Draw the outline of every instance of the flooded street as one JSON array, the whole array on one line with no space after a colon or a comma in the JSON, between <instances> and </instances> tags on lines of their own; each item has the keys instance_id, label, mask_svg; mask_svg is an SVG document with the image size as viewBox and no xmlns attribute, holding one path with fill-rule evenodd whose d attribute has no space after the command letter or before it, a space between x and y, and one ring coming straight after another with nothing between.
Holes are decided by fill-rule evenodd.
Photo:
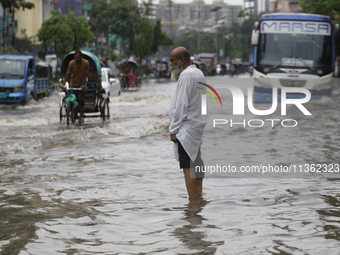
<instances>
[{"instance_id":1,"label":"flooded street","mask_svg":"<svg viewBox=\"0 0 340 255\"><path fill-rule=\"evenodd\" d=\"M282 254L328 254L340 254L340 174L337 170L329 173L302 172L289 176L272 176L248 173L240 176L232 176L224 173L206 174L203 186L203 200L198 202L189 202L182 173L173 154L173 146L168 133L169 122L168 113L176 83L166 81L144 80L140 92L126 92L110 101L110 120L104 123L98 118L85 119L85 124L67 127L65 121L59 124L59 95L55 91L52 96L38 101L31 101L25 106L0 105L0 251L0 255L71 254ZM305 105L313 116L305 116L293 105L288 105L286 118L280 115L280 107L271 115L271 119L297 119L298 125L293 128L285 128L279 125L256 128L223 125L213 128L212 123L215 113L211 114L203 137L202 156L206 164L225 164L251 166L265 164L295 166L317 164L335 165L340 163L340 90L337 86L333 91L333 97L313 101ZM229 83L238 86L245 92L252 82L249 78L207 77L207 83L216 87ZM230 112L226 119L232 118L232 96L218 89L224 105L230 105ZM245 115L234 119L267 119L266 116L255 117L246 107ZM209 112L221 109L209 102ZM259 104L255 108L268 109L269 105Z\"/></svg>"}]
</instances>

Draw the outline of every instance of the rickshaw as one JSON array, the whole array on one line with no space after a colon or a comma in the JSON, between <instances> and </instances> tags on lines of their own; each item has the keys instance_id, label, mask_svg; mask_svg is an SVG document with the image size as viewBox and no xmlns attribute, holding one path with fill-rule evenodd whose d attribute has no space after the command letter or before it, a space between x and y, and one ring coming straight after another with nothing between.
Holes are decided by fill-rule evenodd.
<instances>
[{"instance_id":1,"label":"rickshaw","mask_svg":"<svg viewBox=\"0 0 340 255\"><path fill-rule=\"evenodd\" d=\"M138 72L137 74L138 69L138 65L137 61L133 60L126 60L121 64L122 68L121 79L121 87L123 91L128 91L126 90L133 89L140 90L141 88L141 80L142 79L138 78Z\"/></svg>"},{"instance_id":2,"label":"rickshaw","mask_svg":"<svg viewBox=\"0 0 340 255\"><path fill-rule=\"evenodd\" d=\"M101 84L101 65L99 60L93 53L86 51L82 51L83 58L89 61L89 73L85 87L86 94L84 102L85 106L83 119L84 118L100 117L104 121L110 117L109 110L109 98L107 93L102 89ZM79 117L79 112L78 108L77 103L73 94L74 90L80 90L77 88L70 88L69 84L66 81L66 88L61 88L60 97L60 123L65 116L66 118L67 126L71 123L74 124ZM65 55L61 65L61 76L63 80L65 78L69 62L74 59L74 51L73 51Z\"/></svg>"},{"instance_id":3,"label":"rickshaw","mask_svg":"<svg viewBox=\"0 0 340 255\"><path fill-rule=\"evenodd\" d=\"M171 72L169 72L169 66L166 58L162 58L156 62L156 75L157 79L164 78L165 78L169 79L171 75Z\"/></svg>"}]
</instances>

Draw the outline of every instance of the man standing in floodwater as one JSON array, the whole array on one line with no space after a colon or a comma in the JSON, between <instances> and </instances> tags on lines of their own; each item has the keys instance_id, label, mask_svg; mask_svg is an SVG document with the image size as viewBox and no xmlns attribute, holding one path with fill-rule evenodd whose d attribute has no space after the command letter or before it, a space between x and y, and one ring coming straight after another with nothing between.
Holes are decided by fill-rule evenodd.
<instances>
[{"instance_id":1,"label":"man standing in floodwater","mask_svg":"<svg viewBox=\"0 0 340 255\"><path fill-rule=\"evenodd\" d=\"M175 156L184 172L186 186L188 193L190 199L202 196L202 185L204 173L195 171L195 166L203 167L200 148L202 141L202 136L204 128L208 121L208 115L201 115L201 100L202 90L197 88L199 86L198 82L207 83L203 74L195 65L191 65L190 56L185 47L177 47L170 53L170 64L172 68L171 78L178 82L169 112L170 124L169 128L171 141L174 141L174 150Z\"/></svg>"}]
</instances>

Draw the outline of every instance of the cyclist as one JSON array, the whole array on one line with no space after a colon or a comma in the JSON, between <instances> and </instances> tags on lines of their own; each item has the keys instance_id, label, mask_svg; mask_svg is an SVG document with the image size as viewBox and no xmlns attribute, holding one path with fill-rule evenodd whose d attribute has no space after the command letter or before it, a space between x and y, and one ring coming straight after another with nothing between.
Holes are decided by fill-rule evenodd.
<instances>
[{"instance_id":1,"label":"cyclist","mask_svg":"<svg viewBox=\"0 0 340 255\"><path fill-rule=\"evenodd\" d=\"M84 111L85 89L86 79L89 73L89 62L85 59L82 58L82 53L80 50L76 50L74 54L74 60L71 60L68 66L68 67L65 79L63 81L63 86L65 86L65 82L69 80L70 88L81 88L81 90L78 90L74 91L75 96L76 94L78 105L79 103L79 110L80 114L78 123L80 124L84 122L83 115Z\"/></svg>"}]
</instances>

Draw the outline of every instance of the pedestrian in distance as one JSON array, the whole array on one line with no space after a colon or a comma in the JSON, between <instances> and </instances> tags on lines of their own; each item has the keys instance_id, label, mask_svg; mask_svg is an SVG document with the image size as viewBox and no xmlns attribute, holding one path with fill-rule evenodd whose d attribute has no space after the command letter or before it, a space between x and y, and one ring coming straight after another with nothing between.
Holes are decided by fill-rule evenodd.
<instances>
[{"instance_id":1,"label":"pedestrian in distance","mask_svg":"<svg viewBox=\"0 0 340 255\"><path fill-rule=\"evenodd\" d=\"M197 88L199 83L207 83L203 74L195 65L191 65L190 55L185 47L177 47L170 53L170 65L172 68L171 78L178 82L169 112L170 126L169 128L171 141L174 142L174 149L175 157L179 162L180 168L183 169L187 191L190 199L199 198L202 194L204 172L195 171L195 167L203 169L203 161L201 157L201 148L203 130L208 120L208 115L201 115L201 101L203 90Z\"/></svg>"},{"instance_id":2,"label":"pedestrian in distance","mask_svg":"<svg viewBox=\"0 0 340 255\"><path fill-rule=\"evenodd\" d=\"M89 73L89 62L85 59L82 58L82 53L80 50L76 50L74 54L74 60L71 60L68 66L68 67L65 79L63 81L63 88L65 85L66 81L69 81L70 87L71 88L81 88L81 90L74 91L75 96L76 94L77 101L79 105L79 110L80 114L78 122L80 124L84 122L83 116L85 105L84 107L85 93L85 89L86 79Z\"/></svg>"}]
</instances>

